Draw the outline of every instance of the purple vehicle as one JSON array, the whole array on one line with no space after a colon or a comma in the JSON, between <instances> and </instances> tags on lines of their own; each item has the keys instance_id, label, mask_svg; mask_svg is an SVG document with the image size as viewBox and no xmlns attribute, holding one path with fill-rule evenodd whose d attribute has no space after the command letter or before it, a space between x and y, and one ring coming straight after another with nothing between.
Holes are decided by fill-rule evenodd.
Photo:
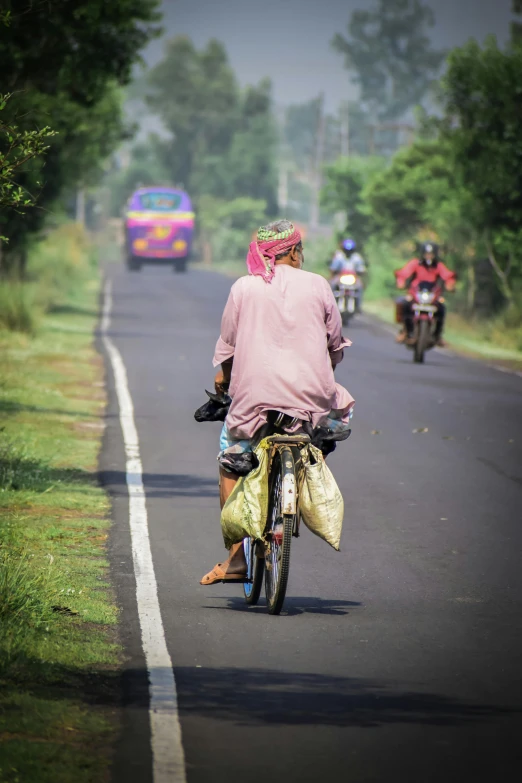
<instances>
[{"instance_id":1,"label":"purple vehicle","mask_svg":"<svg viewBox=\"0 0 522 783\"><path fill-rule=\"evenodd\" d=\"M125 214L125 239L127 268L132 271L139 271L144 263L171 263L176 271L182 272L186 270L186 265L190 254L194 230L194 214L189 196L183 190L167 187L145 187L136 191L128 201Z\"/></svg>"}]
</instances>

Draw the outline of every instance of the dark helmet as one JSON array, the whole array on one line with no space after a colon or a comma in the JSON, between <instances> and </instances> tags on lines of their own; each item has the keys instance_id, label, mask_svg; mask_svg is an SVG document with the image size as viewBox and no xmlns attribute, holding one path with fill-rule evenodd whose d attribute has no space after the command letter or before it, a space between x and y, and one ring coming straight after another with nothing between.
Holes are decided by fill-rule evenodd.
<instances>
[{"instance_id":1,"label":"dark helmet","mask_svg":"<svg viewBox=\"0 0 522 783\"><path fill-rule=\"evenodd\" d=\"M356 243L353 239L349 238L343 239L341 244L344 251L351 253L352 252L356 249Z\"/></svg>"},{"instance_id":2,"label":"dark helmet","mask_svg":"<svg viewBox=\"0 0 522 783\"><path fill-rule=\"evenodd\" d=\"M433 259L435 262L438 258L439 252L439 247L436 243L430 242L424 242L421 246L421 254L422 260L425 260L426 255L429 253L433 253ZM433 263L432 261L427 263Z\"/></svg>"}]
</instances>

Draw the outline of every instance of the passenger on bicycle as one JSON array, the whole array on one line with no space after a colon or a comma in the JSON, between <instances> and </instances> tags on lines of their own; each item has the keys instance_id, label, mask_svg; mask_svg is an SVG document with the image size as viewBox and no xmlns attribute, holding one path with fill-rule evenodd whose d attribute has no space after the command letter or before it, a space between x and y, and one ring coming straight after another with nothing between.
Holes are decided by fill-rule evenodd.
<instances>
[{"instance_id":1,"label":"passenger on bicycle","mask_svg":"<svg viewBox=\"0 0 522 783\"><path fill-rule=\"evenodd\" d=\"M288 415L286 431L302 431L303 425L315 428L321 426L336 430L348 429L354 401L348 391L334 381L334 368L343 358L343 349L352 344L342 336L341 317L329 284L324 277L302 270L304 259L300 232L287 220L280 220L259 229L256 241L251 243L247 257L248 274L233 284L222 318L221 329L214 356L214 366L221 366L215 378L216 393L229 392L232 401L221 434L219 461L220 469L220 499L222 508L240 476L232 470L234 457L252 451L251 439L266 422L268 410ZM246 575L246 562L242 543L233 546L226 561L218 564L202 578L201 584L209 585L219 582L243 582Z\"/></svg>"}]
</instances>

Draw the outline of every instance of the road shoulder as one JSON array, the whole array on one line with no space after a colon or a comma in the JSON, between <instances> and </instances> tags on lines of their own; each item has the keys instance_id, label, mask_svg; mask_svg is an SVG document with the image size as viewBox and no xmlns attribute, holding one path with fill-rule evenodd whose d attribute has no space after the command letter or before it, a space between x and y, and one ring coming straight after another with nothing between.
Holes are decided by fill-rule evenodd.
<instances>
[{"instance_id":1,"label":"road shoulder","mask_svg":"<svg viewBox=\"0 0 522 783\"><path fill-rule=\"evenodd\" d=\"M110 523L110 501L98 478L98 458L104 425L105 398L102 362L94 347L93 336L98 314L99 280L94 272L69 301L46 315L35 338L7 331L0 334L0 352L3 366L0 394L0 518L1 621L0 646L0 779L28 783L96 783L109 779L114 745L120 728L121 677L121 646L118 634L118 611L108 574L107 546Z\"/></svg>"}]
</instances>

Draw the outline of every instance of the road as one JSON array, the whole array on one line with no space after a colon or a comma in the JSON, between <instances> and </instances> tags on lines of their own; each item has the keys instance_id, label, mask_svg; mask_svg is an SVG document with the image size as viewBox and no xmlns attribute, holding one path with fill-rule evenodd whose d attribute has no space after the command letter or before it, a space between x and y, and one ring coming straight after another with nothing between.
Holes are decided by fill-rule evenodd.
<instances>
[{"instance_id":1,"label":"road","mask_svg":"<svg viewBox=\"0 0 522 783\"><path fill-rule=\"evenodd\" d=\"M341 550L338 554L306 531L294 544L286 609L280 617L269 617L263 604L247 609L239 586L200 587L198 579L225 555L220 534L216 464L219 424L196 424L192 413L204 400L213 375L211 358L231 280L211 272L193 271L181 276L157 267L133 275L111 264L114 299L110 334L126 365L141 448L152 551L167 645L174 665L188 783L247 781L353 782L518 781L522 780L522 567L522 379L467 360L432 351L422 367L378 324L356 320L348 332L353 342L337 374L356 399L353 435L329 460L347 504ZM112 573L123 612L122 636L127 649L125 727L115 766L116 782L151 782L147 684L136 613L135 582L130 551L124 453L112 376L108 369L109 403L101 470L113 498Z\"/></svg>"}]
</instances>

